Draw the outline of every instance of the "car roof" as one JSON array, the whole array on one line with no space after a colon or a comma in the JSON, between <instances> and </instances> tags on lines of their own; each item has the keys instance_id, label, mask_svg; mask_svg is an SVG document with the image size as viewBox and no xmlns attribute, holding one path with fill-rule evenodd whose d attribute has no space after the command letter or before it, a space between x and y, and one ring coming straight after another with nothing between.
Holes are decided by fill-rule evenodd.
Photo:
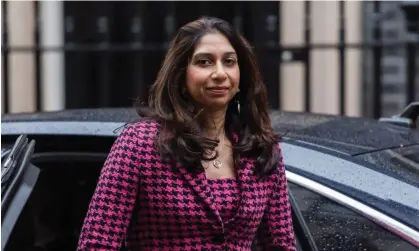
<instances>
[{"instance_id":1,"label":"car roof","mask_svg":"<svg viewBox=\"0 0 419 251\"><path fill-rule=\"evenodd\" d=\"M376 120L371 119L350 117L328 115L300 113L291 113L274 111L271 116L274 127L281 132L289 132L287 136L340 151L352 155L357 155L368 152L397 147L410 145L419 144L419 131L413 129L385 123L380 123Z\"/></svg>"},{"instance_id":2,"label":"car roof","mask_svg":"<svg viewBox=\"0 0 419 251\"><path fill-rule=\"evenodd\" d=\"M293 112L288 112L271 110L271 114L272 124L274 128L280 135L310 143L344 153L350 155L355 155L387 149L410 145L419 144L419 130L416 130L395 125L380 123L376 120L370 119L320 114ZM98 108L96 109L82 109L66 110L54 112L9 114L3 115L2 122L47 121L73 121L106 122L118 122L123 123L132 122L140 119L134 108Z\"/></svg>"}]
</instances>

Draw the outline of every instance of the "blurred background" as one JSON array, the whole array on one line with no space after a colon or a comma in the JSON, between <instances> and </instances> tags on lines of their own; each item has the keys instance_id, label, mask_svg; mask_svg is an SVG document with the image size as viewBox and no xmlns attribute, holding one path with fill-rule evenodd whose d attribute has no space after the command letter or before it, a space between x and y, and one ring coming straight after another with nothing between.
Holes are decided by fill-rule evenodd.
<instances>
[{"instance_id":1,"label":"blurred background","mask_svg":"<svg viewBox=\"0 0 419 251\"><path fill-rule=\"evenodd\" d=\"M216 16L231 22L255 47L269 94L269 104L271 108L292 111L300 111L374 118L392 115L401 111L408 103L419 99L419 1L387 1L383 2L347 1L325 1L213 2L199 1L195 2L97 1L88 2L76 1L1 1L2 45L1 113L10 113L60 110L64 109L132 106L135 99L147 100L149 86L153 83L170 41L179 27L203 15Z\"/></svg>"}]
</instances>

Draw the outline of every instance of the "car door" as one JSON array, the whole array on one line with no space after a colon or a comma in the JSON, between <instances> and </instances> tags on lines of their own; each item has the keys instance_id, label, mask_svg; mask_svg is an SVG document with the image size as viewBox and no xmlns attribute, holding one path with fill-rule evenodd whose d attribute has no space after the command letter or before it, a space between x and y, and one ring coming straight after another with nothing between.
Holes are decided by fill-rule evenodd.
<instances>
[{"instance_id":1,"label":"car door","mask_svg":"<svg viewBox=\"0 0 419 251\"><path fill-rule=\"evenodd\" d=\"M38 168L29 162L34 151L35 144L35 140L29 140L26 135L20 135L11 148L6 147L2 148L1 183L1 233L1 250L4 250L9 238L18 219L27 201L33 190L35 184L40 172Z\"/></svg>"},{"instance_id":2,"label":"car door","mask_svg":"<svg viewBox=\"0 0 419 251\"><path fill-rule=\"evenodd\" d=\"M315 244L319 250L330 251L334 250L345 251L390 251L394 250L413 251L418 251L419 248L377 224L371 220L332 200L309 189L288 181L290 192L293 194L294 202L297 206L310 233L310 237L314 240Z\"/></svg>"}]
</instances>

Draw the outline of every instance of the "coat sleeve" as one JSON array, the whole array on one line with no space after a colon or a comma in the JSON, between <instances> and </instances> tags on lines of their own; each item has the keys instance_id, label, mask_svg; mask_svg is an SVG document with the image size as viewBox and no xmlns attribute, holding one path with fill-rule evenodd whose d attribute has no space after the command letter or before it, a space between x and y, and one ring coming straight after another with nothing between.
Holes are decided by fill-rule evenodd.
<instances>
[{"instance_id":1,"label":"coat sleeve","mask_svg":"<svg viewBox=\"0 0 419 251\"><path fill-rule=\"evenodd\" d=\"M139 180L138 141L138 136L134 125L124 129L114 143L102 168L98 182L90 203L86 217L85 217L78 243L77 251L118 251L122 245L127 230L130 223L132 213L136 199Z\"/></svg>"},{"instance_id":2,"label":"coat sleeve","mask_svg":"<svg viewBox=\"0 0 419 251\"><path fill-rule=\"evenodd\" d=\"M279 147L278 148L280 159L277 170L273 175L274 184L274 188L272 192L271 197L267 206L256 236L256 242L257 250L264 251L276 250L289 251L296 251L295 243L295 239L292 221L291 206L289 200L286 176L285 175L285 168L283 162L282 153Z\"/></svg>"}]
</instances>

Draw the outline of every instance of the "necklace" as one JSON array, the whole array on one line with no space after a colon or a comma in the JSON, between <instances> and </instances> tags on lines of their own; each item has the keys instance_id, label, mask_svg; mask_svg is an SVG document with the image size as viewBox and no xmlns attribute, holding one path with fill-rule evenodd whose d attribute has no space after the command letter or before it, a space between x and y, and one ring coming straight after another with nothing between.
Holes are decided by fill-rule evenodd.
<instances>
[{"instance_id":1,"label":"necklace","mask_svg":"<svg viewBox=\"0 0 419 251\"><path fill-rule=\"evenodd\" d=\"M213 161L213 166L218 169L222 167L223 163L222 161L217 158L214 160ZM223 137L221 142L220 142L222 146L224 143L225 134L223 134Z\"/></svg>"}]
</instances>

